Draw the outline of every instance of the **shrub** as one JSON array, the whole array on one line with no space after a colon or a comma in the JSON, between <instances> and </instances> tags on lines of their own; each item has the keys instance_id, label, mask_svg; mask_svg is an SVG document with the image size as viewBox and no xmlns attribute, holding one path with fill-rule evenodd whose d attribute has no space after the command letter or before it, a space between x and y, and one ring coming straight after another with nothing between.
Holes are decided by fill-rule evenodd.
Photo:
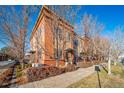
<instances>
[{"instance_id":1,"label":"shrub","mask_svg":"<svg viewBox=\"0 0 124 93\"><path fill-rule=\"evenodd\" d=\"M10 68L8 69L2 73L3 75L7 76L12 74L13 70L14 69Z\"/></svg>"},{"instance_id":2,"label":"shrub","mask_svg":"<svg viewBox=\"0 0 124 93\"><path fill-rule=\"evenodd\" d=\"M24 64L24 68L28 68L33 66L30 64Z\"/></svg>"},{"instance_id":3,"label":"shrub","mask_svg":"<svg viewBox=\"0 0 124 93\"><path fill-rule=\"evenodd\" d=\"M61 68L56 67L52 66L38 67L33 67L29 68L24 71L25 74L28 79L29 83L30 82L43 79L53 76L55 76L63 73L72 71L76 70L75 66L73 65L68 65L67 67Z\"/></svg>"},{"instance_id":4,"label":"shrub","mask_svg":"<svg viewBox=\"0 0 124 93\"><path fill-rule=\"evenodd\" d=\"M21 72L17 71L16 72L16 78L21 77L22 76L22 72L20 71Z\"/></svg>"},{"instance_id":5,"label":"shrub","mask_svg":"<svg viewBox=\"0 0 124 93\"><path fill-rule=\"evenodd\" d=\"M5 76L4 75L0 75L0 87L2 85L5 79Z\"/></svg>"},{"instance_id":6,"label":"shrub","mask_svg":"<svg viewBox=\"0 0 124 93\"><path fill-rule=\"evenodd\" d=\"M16 83L20 84L19 85L23 84L28 83L28 78L25 76L21 76L23 77L20 77L16 79Z\"/></svg>"},{"instance_id":7,"label":"shrub","mask_svg":"<svg viewBox=\"0 0 124 93\"><path fill-rule=\"evenodd\" d=\"M59 73L58 72L59 69L55 67L37 67L35 68L30 68L28 69L26 74L29 80L29 81L33 81L43 79L50 76L53 76Z\"/></svg>"},{"instance_id":8,"label":"shrub","mask_svg":"<svg viewBox=\"0 0 124 93\"><path fill-rule=\"evenodd\" d=\"M22 69L22 65L17 65L16 67L18 71L20 71L24 69L32 66L31 64L24 64Z\"/></svg>"},{"instance_id":9,"label":"shrub","mask_svg":"<svg viewBox=\"0 0 124 93\"><path fill-rule=\"evenodd\" d=\"M76 67L75 66L70 64L71 65L66 65L68 66L64 69L67 71L64 72L68 72L76 70Z\"/></svg>"},{"instance_id":10,"label":"shrub","mask_svg":"<svg viewBox=\"0 0 124 93\"><path fill-rule=\"evenodd\" d=\"M31 64L24 64L24 68L23 69L21 65L17 65L16 68L16 76L17 78L22 76L23 75L22 71L27 68L31 67Z\"/></svg>"},{"instance_id":11,"label":"shrub","mask_svg":"<svg viewBox=\"0 0 124 93\"><path fill-rule=\"evenodd\" d=\"M0 75L0 86L2 86L2 84L8 82L9 75L10 77L13 73L13 69L11 68L10 68L6 70Z\"/></svg>"}]
</instances>

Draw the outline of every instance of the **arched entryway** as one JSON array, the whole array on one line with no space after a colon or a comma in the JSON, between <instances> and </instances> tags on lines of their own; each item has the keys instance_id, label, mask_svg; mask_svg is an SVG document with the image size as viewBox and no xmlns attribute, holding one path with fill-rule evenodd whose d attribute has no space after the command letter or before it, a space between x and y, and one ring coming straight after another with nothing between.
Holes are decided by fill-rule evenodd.
<instances>
[{"instance_id":1,"label":"arched entryway","mask_svg":"<svg viewBox=\"0 0 124 93\"><path fill-rule=\"evenodd\" d=\"M64 53L65 55L65 65L72 64L73 64L74 56L74 50L70 48L66 49Z\"/></svg>"}]
</instances>

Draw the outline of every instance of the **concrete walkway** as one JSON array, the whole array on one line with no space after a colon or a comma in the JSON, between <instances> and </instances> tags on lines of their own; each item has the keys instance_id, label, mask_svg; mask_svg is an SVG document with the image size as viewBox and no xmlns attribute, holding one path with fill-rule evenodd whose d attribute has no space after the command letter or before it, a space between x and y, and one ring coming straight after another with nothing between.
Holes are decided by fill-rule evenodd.
<instances>
[{"instance_id":1,"label":"concrete walkway","mask_svg":"<svg viewBox=\"0 0 124 93\"><path fill-rule=\"evenodd\" d=\"M94 66L87 68L79 68L78 70L71 72L67 72L67 73L52 77L38 81L37 81L30 83L29 83L19 86L21 88L65 88L71 84L72 84L80 80L85 77L87 77L87 76L92 74L93 72L94 74Z\"/></svg>"}]
</instances>

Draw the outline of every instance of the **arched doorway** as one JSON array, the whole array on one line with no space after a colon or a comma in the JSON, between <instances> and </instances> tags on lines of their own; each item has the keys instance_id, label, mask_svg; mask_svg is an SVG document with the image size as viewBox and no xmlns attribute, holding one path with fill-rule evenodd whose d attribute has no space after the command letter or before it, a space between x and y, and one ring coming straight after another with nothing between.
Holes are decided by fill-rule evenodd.
<instances>
[{"instance_id":1,"label":"arched doorway","mask_svg":"<svg viewBox=\"0 0 124 93\"><path fill-rule=\"evenodd\" d=\"M74 50L70 48L69 48L65 50L65 65L72 64L73 64L74 56Z\"/></svg>"}]
</instances>

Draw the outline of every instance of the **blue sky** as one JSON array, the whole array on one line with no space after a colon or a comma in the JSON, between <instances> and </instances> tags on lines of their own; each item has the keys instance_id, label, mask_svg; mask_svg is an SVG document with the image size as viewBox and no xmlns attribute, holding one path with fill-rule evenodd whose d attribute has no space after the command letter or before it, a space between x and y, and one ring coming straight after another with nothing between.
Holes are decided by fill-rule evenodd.
<instances>
[{"instance_id":1,"label":"blue sky","mask_svg":"<svg viewBox=\"0 0 124 93\"><path fill-rule=\"evenodd\" d=\"M108 36L107 37L112 35L114 31L114 29L118 27L119 26L124 26L124 6L99 6L101 5L97 6L93 5L91 6L82 6L81 10L80 11L79 15L81 15L85 13L93 15L95 17L97 17L98 21L104 24L105 25L105 29L104 30L101 34L104 36Z\"/></svg>"},{"instance_id":2,"label":"blue sky","mask_svg":"<svg viewBox=\"0 0 124 93\"><path fill-rule=\"evenodd\" d=\"M93 15L95 17L97 17L98 21L104 24L105 25L105 29L104 30L101 34L101 35L106 36L112 36L114 29L118 26L124 26L124 6L100 6L102 5L96 6L91 5L87 6L81 6L81 10L79 11L78 16L81 16L85 13ZM36 13L32 18L33 20L31 24L29 29L31 34L31 31L34 25L38 15L38 12L36 12ZM80 23L80 19L81 18L77 19L76 23L77 21L77 25L79 21ZM0 48L4 46L1 42L0 44ZM17 8L19 7L18 5ZM30 38L30 33L29 36Z\"/></svg>"}]
</instances>

